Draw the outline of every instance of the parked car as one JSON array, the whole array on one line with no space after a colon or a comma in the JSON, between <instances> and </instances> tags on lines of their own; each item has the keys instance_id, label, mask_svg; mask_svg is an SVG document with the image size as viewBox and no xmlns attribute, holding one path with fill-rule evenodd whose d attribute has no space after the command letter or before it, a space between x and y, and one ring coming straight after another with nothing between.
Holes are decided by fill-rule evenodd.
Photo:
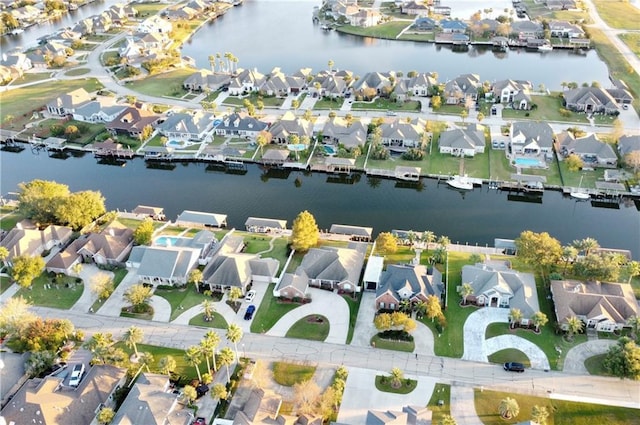
<instances>
[{"instance_id":1,"label":"parked car","mask_svg":"<svg viewBox=\"0 0 640 425\"><path fill-rule=\"evenodd\" d=\"M245 296L245 302L252 302L256 294L256 292L255 290L251 290L247 292Z\"/></svg>"},{"instance_id":2,"label":"parked car","mask_svg":"<svg viewBox=\"0 0 640 425\"><path fill-rule=\"evenodd\" d=\"M194 422L193 425L206 425L206 419L203 417L197 417Z\"/></svg>"},{"instance_id":3,"label":"parked car","mask_svg":"<svg viewBox=\"0 0 640 425\"><path fill-rule=\"evenodd\" d=\"M205 384L201 383L196 388L197 398L199 398L205 395L209 392L209 386Z\"/></svg>"},{"instance_id":4,"label":"parked car","mask_svg":"<svg viewBox=\"0 0 640 425\"><path fill-rule=\"evenodd\" d=\"M85 370L85 366L81 363L82 364L76 364L73 369L70 379L69 384L69 386L76 387L78 386L80 382Z\"/></svg>"},{"instance_id":5,"label":"parked car","mask_svg":"<svg viewBox=\"0 0 640 425\"><path fill-rule=\"evenodd\" d=\"M246 311L244 316L244 320L251 320L252 318L256 308L255 305L249 305Z\"/></svg>"},{"instance_id":6,"label":"parked car","mask_svg":"<svg viewBox=\"0 0 640 425\"><path fill-rule=\"evenodd\" d=\"M523 364L522 363L514 362L508 362L503 365L505 371L517 372L520 373L524 372L525 368Z\"/></svg>"}]
</instances>

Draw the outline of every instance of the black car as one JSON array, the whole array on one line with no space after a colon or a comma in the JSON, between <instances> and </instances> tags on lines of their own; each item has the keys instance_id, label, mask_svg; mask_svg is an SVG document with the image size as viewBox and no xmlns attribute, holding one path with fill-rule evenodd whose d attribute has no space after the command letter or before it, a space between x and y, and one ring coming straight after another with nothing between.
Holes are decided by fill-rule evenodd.
<instances>
[{"instance_id":1,"label":"black car","mask_svg":"<svg viewBox=\"0 0 640 425\"><path fill-rule=\"evenodd\" d=\"M251 320L252 318L256 308L255 305L249 305L246 311L244 316L244 320Z\"/></svg>"},{"instance_id":2,"label":"black car","mask_svg":"<svg viewBox=\"0 0 640 425\"><path fill-rule=\"evenodd\" d=\"M505 371L517 372L520 373L524 372L525 368L523 364L522 363L512 362L508 362L503 365Z\"/></svg>"}]
</instances>

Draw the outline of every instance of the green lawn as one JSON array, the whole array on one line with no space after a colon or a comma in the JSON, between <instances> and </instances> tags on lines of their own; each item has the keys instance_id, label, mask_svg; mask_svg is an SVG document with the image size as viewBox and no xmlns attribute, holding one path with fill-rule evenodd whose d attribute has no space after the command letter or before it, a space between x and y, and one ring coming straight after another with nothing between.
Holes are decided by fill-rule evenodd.
<instances>
[{"instance_id":1,"label":"green lawn","mask_svg":"<svg viewBox=\"0 0 640 425\"><path fill-rule=\"evenodd\" d=\"M28 73L24 74L20 77L13 81L12 85L20 85L45 80L51 77L51 73L45 72L47 73Z\"/></svg>"},{"instance_id":2,"label":"green lawn","mask_svg":"<svg viewBox=\"0 0 640 425\"><path fill-rule=\"evenodd\" d=\"M447 154L441 154L436 147L436 143L429 158L428 172L434 174L442 175L459 174L461 166L461 158ZM464 158L462 167L465 173L472 177L488 179L490 177L489 160L489 154L485 152L484 154L479 154L471 158Z\"/></svg>"},{"instance_id":3,"label":"green lawn","mask_svg":"<svg viewBox=\"0 0 640 425\"><path fill-rule=\"evenodd\" d=\"M266 332L283 316L290 311L300 306L300 304L290 303L280 303L277 298L272 296L273 291L275 284L270 284L260 305L257 309L250 329L252 333L262 333Z\"/></svg>"},{"instance_id":4,"label":"green lawn","mask_svg":"<svg viewBox=\"0 0 640 425\"><path fill-rule=\"evenodd\" d=\"M617 0L592 0L601 18L611 27L619 29L636 30L640 30L640 10L632 5L629 1Z\"/></svg>"},{"instance_id":5,"label":"green lawn","mask_svg":"<svg viewBox=\"0 0 640 425\"><path fill-rule=\"evenodd\" d=\"M343 297L349 305L350 314L350 318L349 327L346 344L350 344L352 340L355 329L356 322L359 308L362 297L358 295L355 301L351 296L343 295Z\"/></svg>"},{"instance_id":6,"label":"green lawn","mask_svg":"<svg viewBox=\"0 0 640 425\"><path fill-rule=\"evenodd\" d=\"M337 31L345 33L367 37L390 39L395 39L400 32L409 25L411 24L411 22L401 21L403 22L396 21L392 21L383 24L371 27L357 27L349 25L340 26L336 28Z\"/></svg>"},{"instance_id":7,"label":"green lawn","mask_svg":"<svg viewBox=\"0 0 640 425\"><path fill-rule=\"evenodd\" d=\"M411 111L419 111L421 108L420 102L418 101L394 102L389 99L377 97L373 102L353 102L352 107L353 110L388 110Z\"/></svg>"},{"instance_id":8,"label":"green lawn","mask_svg":"<svg viewBox=\"0 0 640 425\"><path fill-rule=\"evenodd\" d=\"M627 33L625 34L620 34L619 37L633 52L636 56L640 57L640 33Z\"/></svg>"},{"instance_id":9,"label":"green lawn","mask_svg":"<svg viewBox=\"0 0 640 425\"><path fill-rule=\"evenodd\" d=\"M163 373L159 368L159 364L162 358L167 356L171 356L175 359L176 365L175 373L184 379L183 383L188 382L198 377L197 373L194 367L189 365L187 361L184 357L185 351L180 349L171 348L156 346L145 344L137 344L138 352L143 352L150 353L153 357L153 361L150 366L150 371L157 373ZM129 354L133 354L133 349L128 347L122 342L115 344ZM206 362L203 362L200 366L201 373L206 373Z\"/></svg>"},{"instance_id":10,"label":"green lawn","mask_svg":"<svg viewBox=\"0 0 640 425\"><path fill-rule=\"evenodd\" d=\"M7 231L12 229L15 227L16 223L24 219L26 217L16 212L11 213L7 213L0 218L0 228Z\"/></svg>"},{"instance_id":11,"label":"green lawn","mask_svg":"<svg viewBox=\"0 0 640 425\"><path fill-rule=\"evenodd\" d=\"M5 276L0 276L0 294L4 293L12 284L11 280L9 277Z\"/></svg>"},{"instance_id":12,"label":"green lawn","mask_svg":"<svg viewBox=\"0 0 640 425\"><path fill-rule=\"evenodd\" d=\"M24 124L30 120L33 112L38 110L45 106L48 102L54 99L61 94L69 92L79 88L83 88L91 93L104 88L95 78L84 78L86 79L51 81L0 93L0 104L2 104L2 108L0 108L0 120L3 124L3 128L9 130L22 130ZM13 119L6 119L9 117Z\"/></svg>"},{"instance_id":13,"label":"green lawn","mask_svg":"<svg viewBox=\"0 0 640 425\"><path fill-rule=\"evenodd\" d=\"M534 405L545 407L550 414L547 420L547 425L584 425L607 424L626 425L637 424L638 410L611 406L572 402L512 393L475 390L475 409L484 425L497 425L514 424L529 419ZM498 406L501 400L507 397L515 398L520 408L520 413L517 417L510 420L502 419L498 413Z\"/></svg>"},{"instance_id":14,"label":"green lawn","mask_svg":"<svg viewBox=\"0 0 640 425\"><path fill-rule=\"evenodd\" d=\"M411 33L405 32L397 39L402 40L410 41L425 42L431 42L435 41L435 35L433 32L421 33Z\"/></svg>"},{"instance_id":15,"label":"green lawn","mask_svg":"<svg viewBox=\"0 0 640 425\"><path fill-rule=\"evenodd\" d=\"M280 272L284 266L289 255L288 238L284 237L280 237L273 240L273 249L269 249L269 242L271 238L259 236L245 236L244 241L246 245L245 253L257 253L262 252L261 257L264 258L272 258L278 260L280 263Z\"/></svg>"},{"instance_id":16,"label":"green lawn","mask_svg":"<svg viewBox=\"0 0 640 425\"><path fill-rule=\"evenodd\" d=\"M413 352L415 349L415 343L412 341L398 341L394 340L384 339L380 337L376 333L371 339L371 345L374 347L379 349L392 350L403 352Z\"/></svg>"},{"instance_id":17,"label":"green lawn","mask_svg":"<svg viewBox=\"0 0 640 425\"><path fill-rule=\"evenodd\" d=\"M519 350L510 348L511 349L504 349L494 353L488 357L488 361L492 363L503 364L510 361L517 362L524 364L526 367L530 367L530 360L526 354Z\"/></svg>"},{"instance_id":18,"label":"green lawn","mask_svg":"<svg viewBox=\"0 0 640 425\"><path fill-rule=\"evenodd\" d=\"M254 106L257 106L257 101L261 99L265 107L280 107L284 103L284 99L279 97L271 96L262 96L257 93L250 93L249 95L242 97L230 96L222 103L225 105L243 106L245 99L249 100Z\"/></svg>"},{"instance_id":19,"label":"green lawn","mask_svg":"<svg viewBox=\"0 0 640 425\"><path fill-rule=\"evenodd\" d=\"M79 76L87 74L91 72L92 71L88 68L77 68L69 70L64 74L67 76Z\"/></svg>"},{"instance_id":20,"label":"green lawn","mask_svg":"<svg viewBox=\"0 0 640 425\"><path fill-rule=\"evenodd\" d=\"M175 97L182 96L188 92L182 86L185 79L196 71L191 68L184 68L175 70L168 72L147 77L141 80L126 83L126 87L130 89L144 94L161 97Z\"/></svg>"},{"instance_id":21,"label":"green lawn","mask_svg":"<svg viewBox=\"0 0 640 425\"><path fill-rule=\"evenodd\" d=\"M334 99L325 97L326 98L319 99L314 105L313 110L335 110L340 109L345 99L341 98Z\"/></svg>"},{"instance_id":22,"label":"green lawn","mask_svg":"<svg viewBox=\"0 0 640 425\"><path fill-rule=\"evenodd\" d=\"M294 384L306 381L312 378L316 370L315 366L288 363L284 362L273 362L273 379L279 384L285 386L293 386Z\"/></svg>"},{"instance_id":23,"label":"green lawn","mask_svg":"<svg viewBox=\"0 0 640 425\"><path fill-rule=\"evenodd\" d=\"M208 322L204 320L204 316L202 314L198 314L189 321L189 325L195 326L206 327L221 329L228 329L228 324L222 315L216 312L214 312L212 320Z\"/></svg>"},{"instance_id":24,"label":"green lawn","mask_svg":"<svg viewBox=\"0 0 640 425\"><path fill-rule=\"evenodd\" d=\"M98 135L106 131L104 124L96 124L80 122L72 119L66 122L58 119L49 119L40 122L34 129L34 133L39 137L44 138L52 136L50 129L52 125L61 125L65 127L71 126L75 126L80 130L78 138L68 141L71 143L79 145L86 145L93 142Z\"/></svg>"},{"instance_id":25,"label":"green lawn","mask_svg":"<svg viewBox=\"0 0 640 425\"><path fill-rule=\"evenodd\" d=\"M537 105L537 108L530 111L525 111L509 109L503 109L502 116L505 119L531 120L540 121L554 121L587 124L588 121L584 113L569 112L569 117L562 116L559 111L563 107L561 93L553 92L547 96L532 96L532 102Z\"/></svg>"},{"instance_id":26,"label":"green lawn","mask_svg":"<svg viewBox=\"0 0 640 425\"><path fill-rule=\"evenodd\" d=\"M172 321L185 311L192 307L200 304L205 300L211 298L197 292L190 286L184 289L173 289L169 290L161 289L156 289L154 294L166 299L171 304L171 312L170 321Z\"/></svg>"},{"instance_id":27,"label":"green lawn","mask_svg":"<svg viewBox=\"0 0 640 425\"><path fill-rule=\"evenodd\" d=\"M309 315L299 320L290 327L285 336L288 338L304 339L316 341L324 341L328 336L330 329L330 325L329 321L326 317L319 315Z\"/></svg>"},{"instance_id":28,"label":"green lawn","mask_svg":"<svg viewBox=\"0 0 640 425\"><path fill-rule=\"evenodd\" d=\"M138 18L142 18L154 15L158 13L158 12L166 7L166 4L158 2L152 2L148 3L136 3L133 8L138 11Z\"/></svg>"},{"instance_id":29,"label":"green lawn","mask_svg":"<svg viewBox=\"0 0 640 425\"><path fill-rule=\"evenodd\" d=\"M437 424L442 419L444 415L450 415L450 385L446 384L437 383L434 388L431 398L427 406L433 413L432 422ZM442 403L440 406L440 401Z\"/></svg>"},{"instance_id":30,"label":"green lawn","mask_svg":"<svg viewBox=\"0 0 640 425\"><path fill-rule=\"evenodd\" d=\"M398 394L409 394L416 388L417 384L417 380L412 380L407 378L403 379L401 386L397 388L395 388L392 386L388 377L384 375L377 375L375 379L375 386L378 391L391 393Z\"/></svg>"},{"instance_id":31,"label":"green lawn","mask_svg":"<svg viewBox=\"0 0 640 425\"><path fill-rule=\"evenodd\" d=\"M126 218L122 217L118 217L117 220L119 223L133 230L135 230L142 222L142 220ZM164 223L162 222L154 221L153 223L154 229L157 229L161 227Z\"/></svg>"},{"instance_id":32,"label":"green lawn","mask_svg":"<svg viewBox=\"0 0 640 425\"><path fill-rule=\"evenodd\" d=\"M22 288L17 292L15 296L21 296L34 305L48 307L63 309L69 309L75 304L82 294L84 289L84 283L76 284L76 277L70 277L62 275L57 279L58 283L54 284L52 280L47 273L43 273L35 279L29 289ZM49 288L44 288L46 284Z\"/></svg>"},{"instance_id":33,"label":"green lawn","mask_svg":"<svg viewBox=\"0 0 640 425\"><path fill-rule=\"evenodd\" d=\"M114 290L117 288L127 274L128 272L129 271L125 268L119 268L113 271L114 275L113 280L114 286ZM103 301L101 300L96 300L93 304L91 308L92 311L96 312L101 306ZM91 284L91 282L88 283Z\"/></svg>"},{"instance_id":34,"label":"green lawn","mask_svg":"<svg viewBox=\"0 0 640 425\"><path fill-rule=\"evenodd\" d=\"M608 354L600 354L587 358L584 363L586 368L591 375L607 376L611 376L603 366L603 362L607 355Z\"/></svg>"}]
</instances>

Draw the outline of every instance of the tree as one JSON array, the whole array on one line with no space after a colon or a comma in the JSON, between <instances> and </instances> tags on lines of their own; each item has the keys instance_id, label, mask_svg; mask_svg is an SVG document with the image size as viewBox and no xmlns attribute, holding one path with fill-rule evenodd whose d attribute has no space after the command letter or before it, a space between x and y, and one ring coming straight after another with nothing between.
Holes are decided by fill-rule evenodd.
<instances>
[{"instance_id":1,"label":"tree","mask_svg":"<svg viewBox=\"0 0 640 425\"><path fill-rule=\"evenodd\" d=\"M21 296L15 296L6 300L4 303L0 304L0 334L10 335L11 337L20 335L22 329L29 325L30 322L36 320L36 316L29 310L31 304Z\"/></svg>"},{"instance_id":2,"label":"tree","mask_svg":"<svg viewBox=\"0 0 640 425\"><path fill-rule=\"evenodd\" d=\"M134 312L142 312L147 310L148 304L150 300L153 295L153 290L151 287L147 287L141 284L136 284L127 289L124 294L124 298L132 305Z\"/></svg>"},{"instance_id":3,"label":"tree","mask_svg":"<svg viewBox=\"0 0 640 425\"><path fill-rule=\"evenodd\" d=\"M578 333L582 331L583 327L583 323L580 319L575 316L570 316L567 320L566 326L567 325L566 329L568 333L568 338L570 341L573 340L573 336Z\"/></svg>"},{"instance_id":4,"label":"tree","mask_svg":"<svg viewBox=\"0 0 640 425\"><path fill-rule=\"evenodd\" d=\"M91 277L91 289L93 293L97 295L99 299L104 300L110 297L115 289L114 283L112 278L109 274L100 272L96 274Z\"/></svg>"},{"instance_id":5,"label":"tree","mask_svg":"<svg viewBox=\"0 0 640 425\"><path fill-rule=\"evenodd\" d=\"M581 252L582 252L585 257L589 256L592 251L598 249L600 246L598 242L593 238L588 237L580 240L574 240L572 243L573 246Z\"/></svg>"},{"instance_id":6,"label":"tree","mask_svg":"<svg viewBox=\"0 0 640 425\"><path fill-rule=\"evenodd\" d=\"M436 238L434 232L430 231L423 231L421 237L421 241L425 244L425 248L426 248L428 253L429 245L434 242L435 242Z\"/></svg>"},{"instance_id":7,"label":"tree","mask_svg":"<svg viewBox=\"0 0 640 425\"><path fill-rule=\"evenodd\" d=\"M311 110L307 108L303 114L303 119L309 121L312 119L313 115Z\"/></svg>"},{"instance_id":8,"label":"tree","mask_svg":"<svg viewBox=\"0 0 640 425\"><path fill-rule=\"evenodd\" d=\"M442 100L440 96L438 95L431 97L431 105L433 110L439 110L442 105Z\"/></svg>"},{"instance_id":9,"label":"tree","mask_svg":"<svg viewBox=\"0 0 640 425\"><path fill-rule=\"evenodd\" d=\"M34 279L40 275L45 266L44 260L41 256L32 257L24 255L26 256L17 256L12 259L13 265L11 269L11 275L14 281L24 288L29 288L33 282Z\"/></svg>"},{"instance_id":10,"label":"tree","mask_svg":"<svg viewBox=\"0 0 640 425\"><path fill-rule=\"evenodd\" d=\"M137 364L138 368L133 375L130 382L129 387L132 386L136 379L143 369L145 369L150 372L149 366L154 362L154 358L152 354L148 352L144 352L137 355ZM133 363L130 367L134 367Z\"/></svg>"},{"instance_id":11,"label":"tree","mask_svg":"<svg viewBox=\"0 0 640 425\"><path fill-rule=\"evenodd\" d=\"M25 362L25 370L26 374L30 377L34 378L44 373L50 369L53 365L56 358L56 353L52 351L48 351L39 351L33 352Z\"/></svg>"},{"instance_id":12,"label":"tree","mask_svg":"<svg viewBox=\"0 0 640 425\"><path fill-rule=\"evenodd\" d=\"M237 303L238 301L242 296L242 290L238 287L234 287L229 288L228 294L228 298L233 304Z\"/></svg>"},{"instance_id":13,"label":"tree","mask_svg":"<svg viewBox=\"0 0 640 425\"><path fill-rule=\"evenodd\" d=\"M546 425L547 420L549 415L549 413L546 407L542 406L534 405L532 409L531 420L541 425Z\"/></svg>"},{"instance_id":14,"label":"tree","mask_svg":"<svg viewBox=\"0 0 640 425\"><path fill-rule=\"evenodd\" d=\"M68 186L51 181L41 180L34 180L28 183L20 183L18 186L20 191L18 199L19 201L18 211L27 217L42 225L55 222L55 213L59 204L70 195Z\"/></svg>"},{"instance_id":15,"label":"tree","mask_svg":"<svg viewBox=\"0 0 640 425\"><path fill-rule=\"evenodd\" d=\"M177 366L177 365L176 361L174 357L170 355L167 355L160 359L158 366L159 370L163 373L169 376L174 372Z\"/></svg>"},{"instance_id":16,"label":"tree","mask_svg":"<svg viewBox=\"0 0 640 425\"><path fill-rule=\"evenodd\" d=\"M639 336L638 331L640 327L640 317L639 317L635 315L627 319L627 325L629 325L632 329L632 334L637 341L640 337L640 334Z\"/></svg>"},{"instance_id":17,"label":"tree","mask_svg":"<svg viewBox=\"0 0 640 425\"><path fill-rule=\"evenodd\" d=\"M538 311L532 315L531 320L534 325L536 328L536 332L539 332L541 326L545 326L548 322L548 319L546 315L542 312Z\"/></svg>"},{"instance_id":18,"label":"tree","mask_svg":"<svg viewBox=\"0 0 640 425\"><path fill-rule=\"evenodd\" d=\"M569 154L565 159L566 164L569 171L575 172L579 171L583 168L584 164L584 163L580 156L576 154Z\"/></svg>"},{"instance_id":19,"label":"tree","mask_svg":"<svg viewBox=\"0 0 640 425\"><path fill-rule=\"evenodd\" d=\"M195 268L189 273L187 283L195 286L196 290L196 292L199 292L199 285L203 278L203 275L201 270L197 268Z\"/></svg>"},{"instance_id":20,"label":"tree","mask_svg":"<svg viewBox=\"0 0 640 425\"><path fill-rule=\"evenodd\" d=\"M509 313L510 327L515 329L516 325L520 326L519 325L523 317L523 314L521 310L517 308L511 308Z\"/></svg>"},{"instance_id":21,"label":"tree","mask_svg":"<svg viewBox=\"0 0 640 425\"><path fill-rule=\"evenodd\" d=\"M212 398L222 400L226 400L228 396L228 393L225 385L221 383L215 383L213 387L211 393Z\"/></svg>"},{"instance_id":22,"label":"tree","mask_svg":"<svg viewBox=\"0 0 640 425\"><path fill-rule=\"evenodd\" d=\"M398 249L398 244L397 239L394 235L389 232L381 232L376 239L375 244L376 248L376 252L380 253L384 255L391 254L395 253Z\"/></svg>"},{"instance_id":23,"label":"tree","mask_svg":"<svg viewBox=\"0 0 640 425\"><path fill-rule=\"evenodd\" d=\"M0 264L4 264L9 255L9 252L7 248L3 246L0 246Z\"/></svg>"},{"instance_id":24,"label":"tree","mask_svg":"<svg viewBox=\"0 0 640 425\"><path fill-rule=\"evenodd\" d=\"M300 106L300 102L296 99L293 99L291 103L291 107L295 110L297 111L297 110Z\"/></svg>"},{"instance_id":25,"label":"tree","mask_svg":"<svg viewBox=\"0 0 640 425\"><path fill-rule=\"evenodd\" d=\"M193 402L197 399L197 391L193 386L189 385L185 385L182 395L185 401L187 401L188 405L191 406Z\"/></svg>"},{"instance_id":26,"label":"tree","mask_svg":"<svg viewBox=\"0 0 640 425\"><path fill-rule=\"evenodd\" d=\"M463 305L466 305L468 296L472 295L474 291L473 287L468 283L463 283L460 287L458 291L459 295L460 294L463 299Z\"/></svg>"},{"instance_id":27,"label":"tree","mask_svg":"<svg viewBox=\"0 0 640 425\"><path fill-rule=\"evenodd\" d=\"M516 400L510 397L508 397L500 401L498 409L500 416L505 419L510 419L518 416L520 408Z\"/></svg>"},{"instance_id":28,"label":"tree","mask_svg":"<svg viewBox=\"0 0 640 425\"><path fill-rule=\"evenodd\" d=\"M86 226L102 215L106 212L105 204L105 200L101 193L96 191L83 191L70 194L58 203L56 209L55 214L57 222L71 227L76 231Z\"/></svg>"},{"instance_id":29,"label":"tree","mask_svg":"<svg viewBox=\"0 0 640 425\"><path fill-rule=\"evenodd\" d=\"M426 302L426 314L427 318L431 319L432 323L436 317L442 315L442 312L440 298L434 295L428 295Z\"/></svg>"},{"instance_id":30,"label":"tree","mask_svg":"<svg viewBox=\"0 0 640 425\"><path fill-rule=\"evenodd\" d=\"M220 337L215 331L211 330L205 334L204 338L208 341L208 345L211 349L211 355L214 372L217 372L216 355L216 349L220 342Z\"/></svg>"},{"instance_id":31,"label":"tree","mask_svg":"<svg viewBox=\"0 0 640 425\"><path fill-rule=\"evenodd\" d=\"M328 62L328 66L330 73L333 69L333 67L335 63L331 58Z\"/></svg>"},{"instance_id":32,"label":"tree","mask_svg":"<svg viewBox=\"0 0 640 425\"><path fill-rule=\"evenodd\" d=\"M111 423L115 416L115 411L110 407L103 407L98 414L96 418L99 424L102 425L107 425Z\"/></svg>"},{"instance_id":33,"label":"tree","mask_svg":"<svg viewBox=\"0 0 640 425\"><path fill-rule=\"evenodd\" d=\"M150 245L152 241L152 237L154 232L153 222L151 218L146 218L140 223L134 231L133 235L134 241L137 245Z\"/></svg>"},{"instance_id":34,"label":"tree","mask_svg":"<svg viewBox=\"0 0 640 425\"><path fill-rule=\"evenodd\" d=\"M307 251L308 249L317 245L319 238L319 230L314 217L309 211L305 210L298 214L292 225L291 244L293 249L297 251Z\"/></svg>"},{"instance_id":35,"label":"tree","mask_svg":"<svg viewBox=\"0 0 640 425\"><path fill-rule=\"evenodd\" d=\"M256 142L260 149L261 154L262 154L264 146L268 145L270 143L271 139L271 133L265 131L261 131L256 138Z\"/></svg>"},{"instance_id":36,"label":"tree","mask_svg":"<svg viewBox=\"0 0 640 425\"><path fill-rule=\"evenodd\" d=\"M135 326L131 326L123 335L122 339L129 348L133 348L135 358L139 357L139 354L137 350L137 344L143 341L144 334L141 328Z\"/></svg>"},{"instance_id":37,"label":"tree","mask_svg":"<svg viewBox=\"0 0 640 425\"><path fill-rule=\"evenodd\" d=\"M640 380L640 347L628 337L623 337L618 340L616 345L612 346L609 350L603 364L606 370L613 375L622 378L627 378L635 380Z\"/></svg>"},{"instance_id":38,"label":"tree","mask_svg":"<svg viewBox=\"0 0 640 425\"><path fill-rule=\"evenodd\" d=\"M122 349L115 347L115 342L111 333L96 333L87 341L82 346L93 354L92 364L108 364L118 366L125 364L128 356L126 354Z\"/></svg>"},{"instance_id":39,"label":"tree","mask_svg":"<svg viewBox=\"0 0 640 425\"><path fill-rule=\"evenodd\" d=\"M637 276L640 276L640 262L636 261L630 261L625 265L626 272L628 276L628 284L631 284L632 279Z\"/></svg>"},{"instance_id":40,"label":"tree","mask_svg":"<svg viewBox=\"0 0 640 425\"><path fill-rule=\"evenodd\" d=\"M578 250L573 246L569 245L562 248L562 255L561 257L564 262L563 274L566 273L569 263L574 261L578 255Z\"/></svg>"},{"instance_id":41,"label":"tree","mask_svg":"<svg viewBox=\"0 0 640 425\"><path fill-rule=\"evenodd\" d=\"M211 321L212 317L215 312L215 308L213 304L209 299L202 301L201 305L205 321Z\"/></svg>"},{"instance_id":42,"label":"tree","mask_svg":"<svg viewBox=\"0 0 640 425\"><path fill-rule=\"evenodd\" d=\"M562 246L558 240L550 236L547 232L537 233L528 230L523 232L515 241L517 252L517 256L527 264L537 267L545 280L551 267L556 264L562 255Z\"/></svg>"},{"instance_id":43,"label":"tree","mask_svg":"<svg viewBox=\"0 0 640 425\"><path fill-rule=\"evenodd\" d=\"M404 378L404 374L402 370L400 368L394 367L390 372L391 386L394 388L399 388L401 385Z\"/></svg>"},{"instance_id":44,"label":"tree","mask_svg":"<svg viewBox=\"0 0 640 425\"><path fill-rule=\"evenodd\" d=\"M196 369L198 380L201 380L201 373L198 365L202 362L201 351L200 347L194 345L189 347L185 351L184 357L188 364L192 366Z\"/></svg>"},{"instance_id":45,"label":"tree","mask_svg":"<svg viewBox=\"0 0 640 425\"><path fill-rule=\"evenodd\" d=\"M383 331L387 330L391 328L391 315L387 313L383 313L376 315L374 319L374 325L378 331Z\"/></svg>"},{"instance_id":46,"label":"tree","mask_svg":"<svg viewBox=\"0 0 640 425\"><path fill-rule=\"evenodd\" d=\"M457 425L457 423L454 418L450 415L444 415L440 420L438 424L439 425Z\"/></svg>"},{"instance_id":47,"label":"tree","mask_svg":"<svg viewBox=\"0 0 640 425\"><path fill-rule=\"evenodd\" d=\"M463 123L464 123L466 118L468 117L468 111L469 110L465 109L461 112L461 115L460 113Z\"/></svg>"},{"instance_id":48,"label":"tree","mask_svg":"<svg viewBox=\"0 0 640 425\"><path fill-rule=\"evenodd\" d=\"M634 173L636 173L637 174L640 169L640 151L636 150L629 153L625 155L624 160L625 164L633 169Z\"/></svg>"},{"instance_id":49,"label":"tree","mask_svg":"<svg viewBox=\"0 0 640 425\"><path fill-rule=\"evenodd\" d=\"M226 366L227 376L227 383L230 382L230 375L229 368L231 364L233 364L235 357L234 353L229 347L225 347L220 350L218 355L218 359L221 366Z\"/></svg>"},{"instance_id":50,"label":"tree","mask_svg":"<svg viewBox=\"0 0 640 425\"><path fill-rule=\"evenodd\" d=\"M228 326L226 334L226 339L234 344L235 352L236 356L236 360L239 360L238 350L237 347L237 343L241 340L243 336L243 332L239 325L233 323Z\"/></svg>"},{"instance_id":51,"label":"tree","mask_svg":"<svg viewBox=\"0 0 640 425\"><path fill-rule=\"evenodd\" d=\"M297 407L297 411L301 414L308 415L314 415L318 413L320 399L322 391L315 381L311 380L307 380L305 381L294 384L293 388L294 392L294 403Z\"/></svg>"}]
</instances>

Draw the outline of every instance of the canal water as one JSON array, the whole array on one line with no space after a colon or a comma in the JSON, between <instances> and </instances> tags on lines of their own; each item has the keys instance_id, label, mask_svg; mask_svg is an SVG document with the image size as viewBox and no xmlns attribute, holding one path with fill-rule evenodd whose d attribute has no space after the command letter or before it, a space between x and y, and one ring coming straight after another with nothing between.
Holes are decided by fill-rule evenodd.
<instances>
[{"instance_id":1,"label":"canal water","mask_svg":"<svg viewBox=\"0 0 640 425\"><path fill-rule=\"evenodd\" d=\"M139 204L163 206L169 219L174 219L183 210L188 209L227 214L230 227L242 228L247 216L287 219L289 227L298 212L306 209L312 212L321 228L326 229L334 223L374 227L374 233L396 229L430 230L439 235L447 235L454 242L492 245L495 238L515 238L522 230L546 231L566 244L576 239L594 237L604 246L632 250L635 258L640 257L640 215L633 202L617 205L617 209L593 207L590 202L578 202L555 191L546 191L541 199L517 197L485 187L462 193L448 188L447 184L424 178L419 188L391 180L369 178L358 174L350 180L321 173L307 174L300 172L268 172L255 165L249 165L245 174L233 174L207 169L206 164L175 164L172 170L148 168L142 158L129 161L124 166L98 165L91 154L64 160L52 158L43 153L36 155L28 149L20 153L1 152L0 192L4 194L16 190L18 183L38 178L53 180L69 185L71 190L99 190L106 197L108 209L130 210Z\"/></svg>"},{"instance_id":2,"label":"canal water","mask_svg":"<svg viewBox=\"0 0 640 425\"><path fill-rule=\"evenodd\" d=\"M478 73L481 80L520 79L531 81L536 88L543 83L547 89L560 90L562 82L601 82L604 87L608 86L608 70L593 49L585 54L577 54L569 50L556 50L547 53L531 52L519 49L497 54L485 47L471 47L465 52L457 52L446 46L424 43L366 38L342 34L335 31L323 31L320 26L312 23L313 7L321 3L314 0L245 0L242 6L233 8L220 18L204 26L183 46L182 53L195 59L198 67L209 68L209 54L231 52L239 59L238 67L256 68L263 73L268 73L276 66L287 72L294 72L302 67L309 67L316 71L327 69L328 60L333 60L336 68L352 70L359 77L370 71L410 71L437 72L441 82L464 73ZM503 1L493 2L466 0L463 4L469 15L478 10Z\"/></svg>"}]
</instances>

